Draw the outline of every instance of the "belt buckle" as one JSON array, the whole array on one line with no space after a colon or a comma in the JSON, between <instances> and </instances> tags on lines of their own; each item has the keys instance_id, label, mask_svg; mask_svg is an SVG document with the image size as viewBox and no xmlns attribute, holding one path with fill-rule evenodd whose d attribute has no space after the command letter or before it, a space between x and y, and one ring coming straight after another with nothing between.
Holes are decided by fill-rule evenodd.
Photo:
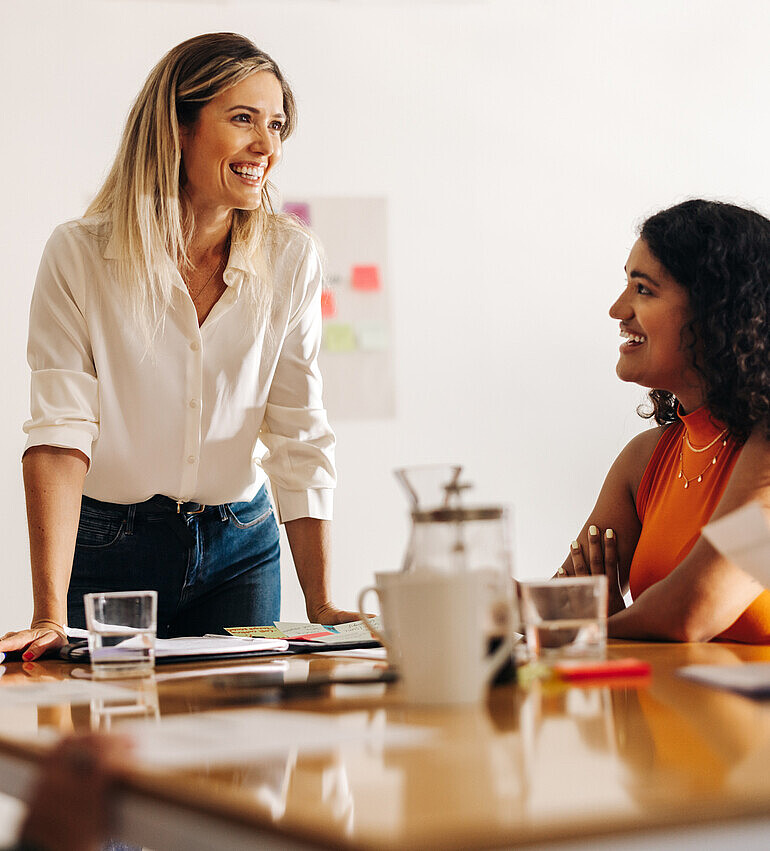
<instances>
[{"instance_id":1,"label":"belt buckle","mask_svg":"<svg viewBox=\"0 0 770 851\"><path fill-rule=\"evenodd\" d=\"M205 509L207 505L199 503L193 503L200 507L195 510L188 510L183 508L183 505L187 504L177 500L177 514L182 513L189 515L196 515L202 513Z\"/></svg>"}]
</instances>

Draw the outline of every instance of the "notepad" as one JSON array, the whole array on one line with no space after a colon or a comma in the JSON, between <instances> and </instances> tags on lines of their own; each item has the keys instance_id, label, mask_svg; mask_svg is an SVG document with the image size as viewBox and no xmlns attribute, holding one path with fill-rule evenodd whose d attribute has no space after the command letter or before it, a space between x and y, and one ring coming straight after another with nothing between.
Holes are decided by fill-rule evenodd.
<instances>
[{"instance_id":1,"label":"notepad","mask_svg":"<svg viewBox=\"0 0 770 851\"><path fill-rule=\"evenodd\" d=\"M752 697L770 697L770 662L755 662L742 664L726 665L711 665L703 664L686 666L678 670L678 674L701 684L724 690L728 690Z\"/></svg>"},{"instance_id":2,"label":"notepad","mask_svg":"<svg viewBox=\"0 0 770 851\"><path fill-rule=\"evenodd\" d=\"M284 639L276 638L239 638L224 636L182 637L164 639L155 638L155 657L157 662L188 661L210 658L234 656L246 656L287 652L290 644ZM60 657L73 661L86 662L90 658L87 643L82 641L78 643L71 643L59 649ZM134 640L129 639L126 644Z\"/></svg>"}]
</instances>

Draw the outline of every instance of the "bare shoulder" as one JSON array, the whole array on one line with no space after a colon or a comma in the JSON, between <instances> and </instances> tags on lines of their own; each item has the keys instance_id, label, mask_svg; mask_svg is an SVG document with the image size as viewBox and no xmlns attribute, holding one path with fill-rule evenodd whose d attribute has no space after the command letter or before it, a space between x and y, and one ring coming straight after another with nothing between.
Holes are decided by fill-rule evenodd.
<instances>
[{"instance_id":1,"label":"bare shoulder","mask_svg":"<svg viewBox=\"0 0 770 851\"><path fill-rule=\"evenodd\" d=\"M744 446L742 454L747 455L755 460L770 462L770 439L760 428L755 428Z\"/></svg>"},{"instance_id":2,"label":"bare shoulder","mask_svg":"<svg viewBox=\"0 0 770 851\"><path fill-rule=\"evenodd\" d=\"M766 501L770 501L770 440L762 430L757 428L752 433L746 442L737 463L731 479L735 479L755 492L765 491Z\"/></svg>"},{"instance_id":3,"label":"bare shoulder","mask_svg":"<svg viewBox=\"0 0 770 851\"><path fill-rule=\"evenodd\" d=\"M616 463L628 476L629 481L639 481L644 472L663 433L669 426L658 426L640 433L628 442L617 458Z\"/></svg>"}]
</instances>

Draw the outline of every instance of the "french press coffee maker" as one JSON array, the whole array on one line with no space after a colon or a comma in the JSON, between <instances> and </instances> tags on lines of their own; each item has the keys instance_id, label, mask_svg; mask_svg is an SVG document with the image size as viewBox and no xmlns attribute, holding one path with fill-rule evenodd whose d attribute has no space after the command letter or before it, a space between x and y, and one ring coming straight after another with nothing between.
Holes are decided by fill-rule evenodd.
<instances>
[{"instance_id":1,"label":"french press coffee maker","mask_svg":"<svg viewBox=\"0 0 770 851\"><path fill-rule=\"evenodd\" d=\"M511 553L508 534L508 514L506 508L500 505L479 507L463 505L462 496L472 485L461 480L462 465L425 465L394 470L396 477L408 494L411 505L412 528L402 568L406 572L428 571L444 573L482 571L489 577L489 602L486 630L491 644L510 631L514 605L513 582L511 572Z\"/></svg>"}]
</instances>

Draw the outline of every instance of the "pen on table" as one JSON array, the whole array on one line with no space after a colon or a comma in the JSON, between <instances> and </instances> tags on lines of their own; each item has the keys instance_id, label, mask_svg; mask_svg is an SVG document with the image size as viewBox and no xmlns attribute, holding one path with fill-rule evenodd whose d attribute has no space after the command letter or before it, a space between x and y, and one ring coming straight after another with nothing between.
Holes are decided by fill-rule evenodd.
<instances>
[{"instance_id":1,"label":"pen on table","mask_svg":"<svg viewBox=\"0 0 770 851\"><path fill-rule=\"evenodd\" d=\"M206 638L212 638L221 639L225 638L229 639L252 640L261 640L265 637L259 636L238 636L230 634L205 634L201 637Z\"/></svg>"}]
</instances>

